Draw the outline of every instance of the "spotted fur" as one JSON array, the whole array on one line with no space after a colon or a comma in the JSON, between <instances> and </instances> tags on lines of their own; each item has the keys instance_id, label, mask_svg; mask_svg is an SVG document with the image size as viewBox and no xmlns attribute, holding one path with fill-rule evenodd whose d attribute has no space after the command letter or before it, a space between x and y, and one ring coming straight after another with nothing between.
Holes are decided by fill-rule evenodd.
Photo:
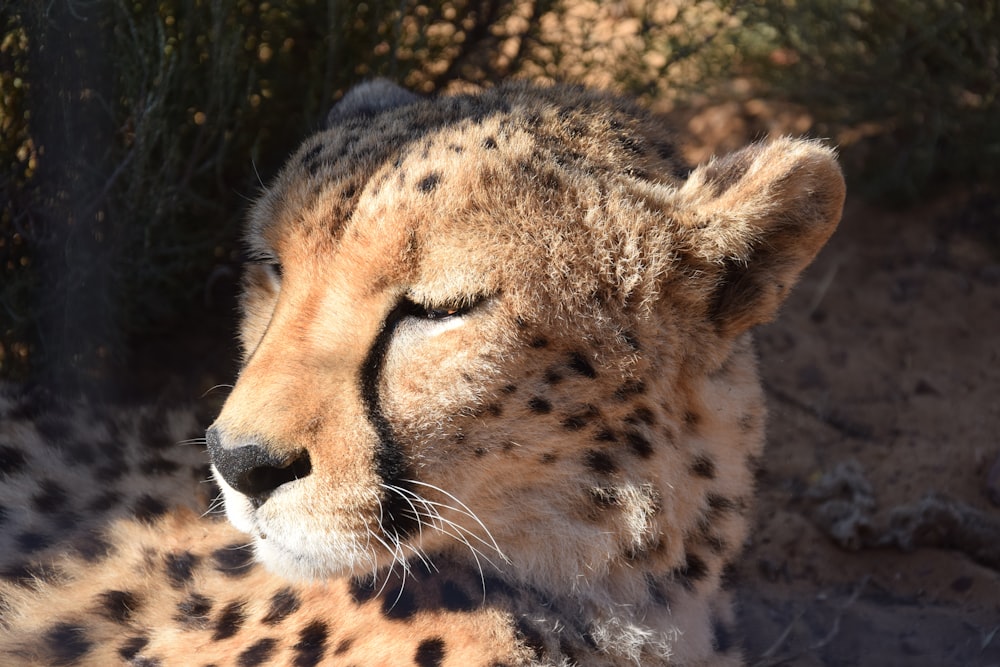
<instances>
[{"instance_id":1,"label":"spotted fur","mask_svg":"<svg viewBox=\"0 0 1000 667\"><path fill-rule=\"evenodd\" d=\"M84 428L74 416L50 427L36 415L7 415L0 450L5 511L14 497L24 498L4 548L25 563L4 572L2 659L15 664L250 665L722 665L742 662L722 574L744 543L766 416L749 329L772 318L798 275L835 229L844 199L843 181L831 151L814 142L788 139L755 145L688 171L661 121L618 99L578 88L507 85L475 95L424 100L381 81L351 92L331 113L328 128L307 140L257 202L248 220L240 376L206 439L229 522L182 507L176 491L193 468L162 448ZM102 454L75 481L66 477L76 446ZM48 446L60 454L50 474L30 465ZM177 484L169 493L144 482L160 478Z\"/></svg>"}]
</instances>

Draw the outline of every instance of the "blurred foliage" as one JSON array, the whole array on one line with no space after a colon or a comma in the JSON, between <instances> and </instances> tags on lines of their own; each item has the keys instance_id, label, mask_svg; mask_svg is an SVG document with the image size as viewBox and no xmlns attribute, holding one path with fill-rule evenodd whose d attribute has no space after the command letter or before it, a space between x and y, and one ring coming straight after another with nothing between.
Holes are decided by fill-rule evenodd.
<instances>
[{"instance_id":1,"label":"blurred foliage","mask_svg":"<svg viewBox=\"0 0 1000 667\"><path fill-rule=\"evenodd\" d=\"M855 190L881 198L909 201L925 192L928 186L940 181L996 182L1000 177L1000 5L994 0L758 0L740 10L746 29L740 32L740 49L758 80L770 88L763 94L782 96L807 106L816 119L815 133L833 138L843 149Z\"/></svg>"},{"instance_id":2,"label":"blurred foliage","mask_svg":"<svg viewBox=\"0 0 1000 667\"><path fill-rule=\"evenodd\" d=\"M933 0L450 0L446 1L246 0L15 0L0 7L0 344L0 375L25 375L31 365L50 369L49 378L98 375L127 357L128 334L165 325L178 330L220 277L229 280L238 266L237 228L247 203L302 137L318 127L330 106L356 81L384 75L424 94L512 77L578 82L637 94L659 111L673 112L709 150L729 147L705 128L744 141L767 133L810 132L841 143L854 187L888 199L918 195L931 181L997 178L1000 162L997 2Z\"/></svg>"}]
</instances>

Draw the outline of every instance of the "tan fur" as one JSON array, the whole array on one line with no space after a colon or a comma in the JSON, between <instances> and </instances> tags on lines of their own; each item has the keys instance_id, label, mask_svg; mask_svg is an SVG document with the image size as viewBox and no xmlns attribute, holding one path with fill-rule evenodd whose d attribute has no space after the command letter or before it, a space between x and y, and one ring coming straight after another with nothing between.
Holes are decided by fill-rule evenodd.
<instances>
[{"instance_id":1,"label":"tan fur","mask_svg":"<svg viewBox=\"0 0 1000 667\"><path fill-rule=\"evenodd\" d=\"M120 519L107 534L117 551L97 564L65 560L62 578L33 590L5 588L11 628L0 649L27 664L45 664L53 656L53 618L63 618L90 643L73 662L103 665L121 656L127 634L145 639L128 659L182 665L191 654L213 664L626 665L740 664L739 649L726 640L733 618L721 579L746 537L755 463L762 451L765 410L748 329L772 318L793 283L837 225L845 192L832 151L814 142L787 139L742 150L686 173L661 122L620 100L572 88L509 85L474 96L423 101L380 81L351 94L330 115L331 128L307 140L249 216L247 244L255 261L245 278L242 372L209 436L227 514L238 530L179 511L144 524ZM238 574L210 566L219 551L249 542L260 564L242 563ZM84 605L114 587L142 605L117 614ZM161 574L180 552L192 556L196 571L179 583ZM201 624L177 612L194 594L212 602ZM216 639L227 603L240 609L238 631ZM264 620L285 590L297 604L279 623ZM308 656L308 629L324 626L322 649Z\"/></svg>"}]
</instances>

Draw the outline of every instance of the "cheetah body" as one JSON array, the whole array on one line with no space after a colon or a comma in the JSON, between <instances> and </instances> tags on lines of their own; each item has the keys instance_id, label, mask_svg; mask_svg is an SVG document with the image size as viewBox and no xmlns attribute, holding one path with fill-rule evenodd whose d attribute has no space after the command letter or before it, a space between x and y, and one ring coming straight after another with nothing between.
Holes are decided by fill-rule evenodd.
<instances>
[{"instance_id":1,"label":"cheetah body","mask_svg":"<svg viewBox=\"0 0 1000 667\"><path fill-rule=\"evenodd\" d=\"M137 471L151 456L138 427L98 428L93 460L120 452L96 469L118 466L133 475L120 502L93 520L59 529L60 539L31 552L31 563L7 568L0 659L14 664L257 665L740 665L723 571L740 554L751 504L755 463L763 450L764 404L748 330L768 319L838 223L844 185L830 149L802 139L755 145L692 170L680 163L671 135L657 119L614 97L568 87L536 88L516 83L478 94L424 100L379 81L351 92L331 113L327 129L306 140L249 215L246 244L252 256L243 285L242 372L206 439L229 524L211 513L201 515L193 482L207 461L198 447L154 454L171 486L154 494ZM19 470L4 478L3 503L15 525L4 548L21 562L25 544L16 541L54 519L23 501L41 490L45 462L36 454L95 434L55 434L47 443L18 446ZM3 438L25 442L47 440L37 421L12 399L6 406ZM76 480L57 480L58 490L83 488L79 508L109 485L83 465Z\"/></svg>"}]
</instances>

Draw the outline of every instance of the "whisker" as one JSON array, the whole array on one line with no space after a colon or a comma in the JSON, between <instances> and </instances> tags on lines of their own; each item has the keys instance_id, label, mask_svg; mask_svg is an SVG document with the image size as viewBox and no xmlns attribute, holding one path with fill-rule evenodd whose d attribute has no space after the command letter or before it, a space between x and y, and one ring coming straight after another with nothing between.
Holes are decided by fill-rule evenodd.
<instances>
[{"instance_id":1,"label":"whisker","mask_svg":"<svg viewBox=\"0 0 1000 667\"><path fill-rule=\"evenodd\" d=\"M208 389L202 394L200 398L205 398L209 394L218 389L226 388L232 390L234 387L234 385L228 384L216 384Z\"/></svg>"},{"instance_id":2,"label":"whisker","mask_svg":"<svg viewBox=\"0 0 1000 667\"><path fill-rule=\"evenodd\" d=\"M453 510L465 514L479 525L489 539L489 544L485 540L481 540L493 549L504 562L511 563L510 559L503 553L496 541L491 532L473 511L462 501L452 494L437 486L416 480L403 480L406 482L429 488L438 492L444 495L458 504L461 508L449 507ZM435 502L427 500L431 503Z\"/></svg>"}]
</instances>

